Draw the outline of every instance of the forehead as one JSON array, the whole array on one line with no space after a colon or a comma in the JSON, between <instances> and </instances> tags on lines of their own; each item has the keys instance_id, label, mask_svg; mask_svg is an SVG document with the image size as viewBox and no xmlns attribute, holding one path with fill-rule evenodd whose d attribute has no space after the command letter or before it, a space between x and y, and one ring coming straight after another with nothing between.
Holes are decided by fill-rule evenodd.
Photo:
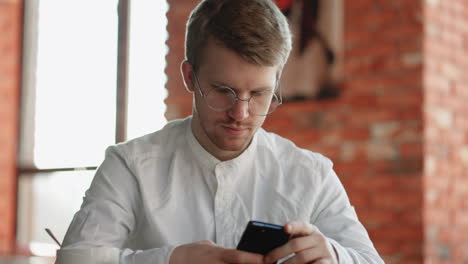
<instances>
[{"instance_id":1,"label":"forehead","mask_svg":"<svg viewBox=\"0 0 468 264\"><path fill-rule=\"evenodd\" d=\"M212 82L217 82L237 88L244 88L251 89L270 86L273 87L276 81L280 66L264 66L253 64L248 62L235 52L223 46L212 40L208 41L202 56L197 72L199 76Z\"/></svg>"}]
</instances>

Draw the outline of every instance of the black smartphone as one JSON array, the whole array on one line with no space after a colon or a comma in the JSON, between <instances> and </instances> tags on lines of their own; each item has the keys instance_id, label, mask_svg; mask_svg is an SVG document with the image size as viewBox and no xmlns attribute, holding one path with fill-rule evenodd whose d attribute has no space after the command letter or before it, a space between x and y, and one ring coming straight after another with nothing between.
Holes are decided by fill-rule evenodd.
<instances>
[{"instance_id":1,"label":"black smartphone","mask_svg":"<svg viewBox=\"0 0 468 264\"><path fill-rule=\"evenodd\" d=\"M272 250L287 243L290 238L290 234L285 232L283 226L267 223L256 221L249 221L245 230L238 244L237 249L254 253L258 253L264 255L268 253Z\"/></svg>"}]
</instances>

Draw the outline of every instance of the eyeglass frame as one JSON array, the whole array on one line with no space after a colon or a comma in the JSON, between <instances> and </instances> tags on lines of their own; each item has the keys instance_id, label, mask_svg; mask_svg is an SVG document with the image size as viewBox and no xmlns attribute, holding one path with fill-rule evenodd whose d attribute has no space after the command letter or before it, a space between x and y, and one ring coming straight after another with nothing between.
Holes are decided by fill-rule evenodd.
<instances>
[{"instance_id":1,"label":"eyeglass frame","mask_svg":"<svg viewBox=\"0 0 468 264\"><path fill-rule=\"evenodd\" d=\"M195 70L193 70L193 73L195 81L201 96L203 97L205 102L208 106L211 109L218 112L221 112L229 110L234 106L237 101L247 102L247 103L249 107L249 113L250 113L256 116L267 116L274 112L281 104L282 106L282 95L280 87L279 77L277 75L275 87L272 92L273 96L275 96L278 100L278 104L274 109L274 110L266 114L262 115L256 114L251 112L249 103L254 96L253 95L246 99L243 99L239 98L235 90L232 88L228 86L223 86L223 87L228 89L233 93L235 97L232 99L234 99L233 104L229 107L223 110L216 109L214 108L208 103L206 98L209 93L213 90L219 88L213 88L205 95L202 90L199 82L197 74ZM279 90L279 96L275 95L275 91Z\"/></svg>"}]
</instances>

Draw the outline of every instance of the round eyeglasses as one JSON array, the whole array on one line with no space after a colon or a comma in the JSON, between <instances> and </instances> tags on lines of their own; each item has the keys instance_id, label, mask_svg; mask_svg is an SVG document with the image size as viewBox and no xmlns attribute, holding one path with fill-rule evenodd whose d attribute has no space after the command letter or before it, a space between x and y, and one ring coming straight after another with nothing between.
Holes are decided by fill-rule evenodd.
<instances>
[{"instance_id":1,"label":"round eyeglasses","mask_svg":"<svg viewBox=\"0 0 468 264\"><path fill-rule=\"evenodd\" d=\"M194 71L195 82L201 95L207 104L212 110L220 112L230 110L237 101L244 101L248 103L249 112L254 115L261 116L266 116L275 111L278 106L282 104L281 96L279 97L271 90L254 91L250 97L251 98L243 99L239 98L236 93L232 88L225 86L220 86L212 89L205 94L201 89L196 72ZM274 90L278 90L278 80L276 86Z\"/></svg>"}]
</instances>

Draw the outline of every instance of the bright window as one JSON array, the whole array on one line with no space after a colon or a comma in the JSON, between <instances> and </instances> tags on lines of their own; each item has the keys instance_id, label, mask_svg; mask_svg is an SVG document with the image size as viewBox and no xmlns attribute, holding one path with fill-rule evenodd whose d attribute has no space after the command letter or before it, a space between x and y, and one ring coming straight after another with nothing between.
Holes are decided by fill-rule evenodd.
<instances>
[{"instance_id":1,"label":"bright window","mask_svg":"<svg viewBox=\"0 0 468 264\"><path fill-rule=\"evenodd\" d=\"M41 0L39 5L38 28L38 42L36 84L35 132L34 164L39 168L83 167L97 165L102 158L104 148L114 142L115 129L117 50L117 0L82 0L78 1L68 0Z\"/></svg>"},{"instance_id":2,"label":"bright window","mask_svg":"<svg viewBox=\"0 0 468 264\"><path fill-rule=\"evenodd\" d=\"M29 17L37 17L26 23L26 39L32 38L34 52L25 52L35 59L26 60L26 70L34 73L25 79L22 125L18 195L18 242L39 255L54 255L56 247L43 229L50 228L61 241L75 212L79 209L85 190L89 187L94 173L94 169L74 170L78 168L98 166L103 161L105 148L115 143L116 125L116 111L120 106L116 105L118 31L118 0L40 0L26 0L26 12L34 11ZM130 139L160 129L166 122L164 100L166 96L165 86L166 78L164 73L166 49L167 2L163 1L141 0L131 1L129 50L127 139Z\"/></svg>"},{"instance_id":3,"label":"bright window","mask_svg":"<svg viewBox=\"0 0 468 264\"><path fill-rule=\"evenodd\" d=\"M168 6L164 1L146 0L139 0L137 1L132 1L131 12L131 23L130 30L131 34L130 43L129 99L128 118L127 134L128 138L132 138L146 134L159 129L167 122L164 116L166 110L164 100L167 96L167 92L164 88L167 79L164 73L165 63L165 57L168 51L165 42L167 38L166 23L166 14Z\"/></svg>"}]
</instances>

